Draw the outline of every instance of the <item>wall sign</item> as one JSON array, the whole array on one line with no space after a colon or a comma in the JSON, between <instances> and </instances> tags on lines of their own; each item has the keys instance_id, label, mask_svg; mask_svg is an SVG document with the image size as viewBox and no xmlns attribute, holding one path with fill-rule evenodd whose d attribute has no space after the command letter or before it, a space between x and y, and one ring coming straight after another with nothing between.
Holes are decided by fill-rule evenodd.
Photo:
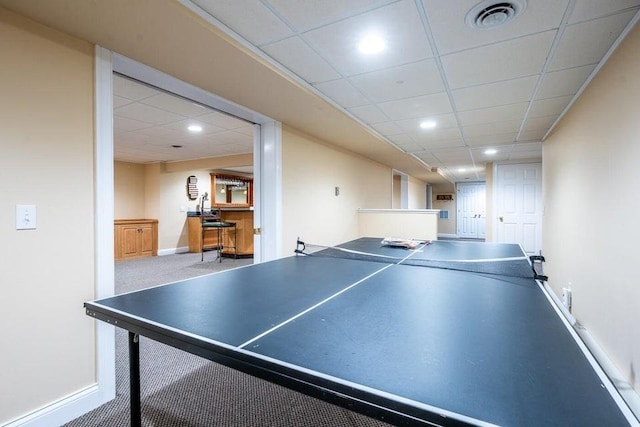
<instances>
[{"instance_id":1,"label":"wall sign","mask_svg":"<svg viewBox=\"0 0 640 427\"><path fill-rule=\"evenodd\" d=\"M197 180L197 176L189 176L187 179L187 193L189 200L196 200L198 196Z\"/></svg>"}]
</instances>

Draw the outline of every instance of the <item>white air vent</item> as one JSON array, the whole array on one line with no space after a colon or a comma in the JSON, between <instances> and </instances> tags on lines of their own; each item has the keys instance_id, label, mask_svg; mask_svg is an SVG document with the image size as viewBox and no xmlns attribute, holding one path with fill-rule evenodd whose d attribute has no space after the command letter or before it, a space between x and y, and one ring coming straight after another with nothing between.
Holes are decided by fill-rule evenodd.
<instances>
[{"instance_id":1,"label":"white air vent","mask_svg":"<svg viewBox=\"0 0 640 427\"><path fill-rule=\"evenodd\" d=\"M497 2L494 0L488 0L480 3L468 12L464 21L472 28L481 29L492 29L503 25L512 20L522 13L526 7L526 0L511 0L507 2Z\"/></svg>"}]
</instances>

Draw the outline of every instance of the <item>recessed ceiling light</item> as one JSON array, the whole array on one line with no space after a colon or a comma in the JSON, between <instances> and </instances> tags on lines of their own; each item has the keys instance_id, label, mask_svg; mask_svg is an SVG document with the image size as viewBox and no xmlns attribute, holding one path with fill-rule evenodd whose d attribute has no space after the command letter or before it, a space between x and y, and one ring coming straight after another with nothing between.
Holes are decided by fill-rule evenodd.
<instances>
[{"instance_id":1,"label":"recessed ceiling light","mask_svg":"<svg viewBox=\"0 0 640 427\"><path fill-rule=\"evenodd\" d=\"M193 133L197 133L202 131L203 130L202 126L198 125L189 125L187 129L191 132Z\"/></svg>"},{"instance_id":2,"label":"recessed ceiling light","mask_svg":"<svg viewBox=\"0 0 640 427\"><path fill-rule=\"evenodd\" d=\"M484 154L491 155L498 153L496 149L488 149L484 151Z\"/></svg>"},{"instance_id":3,"label":"recessed ceiling light","mask_svg":"<svg viewBox=\"0 0 640 427\"><path fill-rule=\"evenodd\" d=\"M420 123L420 128L425 129L431 129L436 127L437 125L438 124L434 121L432 120L428 120Z\"/></svg>"},{"instance_id":4,"label":"recessed ceiling light","mask_svg":"<svg viewBox=\"0 0 640 427\"><path fill-rule=\"evenodd\" d=\"M466 172L466 169L464 168L460 168L459 167L458 172L462 173Z\"/></svg>"},{"instance_id":5,"label":"recessed ceiling light","mask_svg":"<svg viewBox=\"0 0 640 427\"><path fill-rule=\"evenodd\" d=\"M358 50L362 53L368 55L378 54L384 50L386 46L385 40L380 36L376 34L369 34L362 38L358 45Z\"/></svg>"}]
</instances>

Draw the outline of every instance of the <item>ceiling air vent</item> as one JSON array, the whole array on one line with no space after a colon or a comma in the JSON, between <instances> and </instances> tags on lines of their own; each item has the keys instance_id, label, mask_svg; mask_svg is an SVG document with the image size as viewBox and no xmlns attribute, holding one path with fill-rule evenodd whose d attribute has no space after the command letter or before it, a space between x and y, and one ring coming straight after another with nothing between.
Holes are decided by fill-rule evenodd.
<instances>
[{"instance_id":1,"label":"ceiling air vent","mask_svg":"<svg viewBox=\"0 0 640 427\"><path fill-rule=\"evenodd\" d=\"M506 2L495 2L495 0L490 0L481 2L468 12L465 19L466 23L472 28L481 29L492 29L503 25L517 17L526 7L526 0L513 0Z\"/></svg>"}]
</instances>

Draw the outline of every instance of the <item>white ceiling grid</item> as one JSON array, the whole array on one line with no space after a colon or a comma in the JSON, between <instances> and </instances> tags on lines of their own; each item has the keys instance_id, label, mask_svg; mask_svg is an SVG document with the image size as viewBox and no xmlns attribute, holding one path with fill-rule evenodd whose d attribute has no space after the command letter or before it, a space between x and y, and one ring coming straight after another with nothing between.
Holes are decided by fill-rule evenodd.
<instances>
[{"instance_id":1,"label":"white ceiling grid","mask_svg":"<svg viewBox=\"0 0 640 427\"><path fill-rule=\"evenodd\" d=\"M480 0L438 0L244 0L240 1L190 0L199 7L395 145L432 166L444 169L453 180L484 179L484 162L541 158L541 140L572 100L606 53L638 11L640 0L529 0L523 14L499 28L478 30L465 25L465 16ZM359 39L368 31L376 31L386 39L386 49L378 56L362 56L355 49ZM427 118L439 123L435 129L422 129L417 125ZM499 150L493 157L485 155L484 150L490 147Z\"/></svg>"},{"instance_id":2,"label":"white ceiling grid","mask_svg":"<svg viewBox=\"0 0 640 427\"><path fill-rule=\"evenodd\" d=\"M484 162L541 158L542 140L637 13L640 6L640 0L527 0L524 13L502 26L490 29L473 29L465 23L465 16L480 0L234 0L188 0L194 5L226 26L273 61L279 64L394 145L432 167L437 167L453 181L484 179ZM114 104L115 118L116 159L139 162L181 160L251 151L251 125L195 104L116 77ZM386 39L386 49L379 55L362 56L356 48L360 38L370 30L381 34ZM184 127L193 122L201 123L203 130L199 135L185 135ZM434 129L421 129L419 124L426 119L438 122ZM143 156L144 147L154 153L152 158ZM497 154L489 155L484 153L487 148L496 148ZM179 150L170 145L184 145Z\"/></svg>"}]
</instances>

